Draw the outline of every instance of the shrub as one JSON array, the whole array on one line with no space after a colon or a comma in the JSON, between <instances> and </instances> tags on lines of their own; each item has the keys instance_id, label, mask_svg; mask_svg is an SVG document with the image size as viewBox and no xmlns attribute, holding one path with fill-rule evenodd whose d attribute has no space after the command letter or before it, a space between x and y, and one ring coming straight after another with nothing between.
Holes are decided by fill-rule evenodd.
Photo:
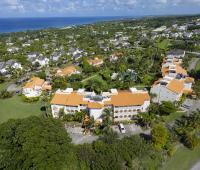
<instances>
[{"instance_id":1,"label":"shrub","mask_svg":"<svg viewBox=\"0 0 200 170\"><path fill-rule=\"evenodd\" d=\"M0 92L0 98L2 99L11 98L13 95L13 93L6 91L8 90L4 90Z\"/></svg>"},{"instance_id":2,"label":"shrub","mask_svg":"<svg viewBox=\"0 0 200 170\"><path fill-rule=\"evenodd\" d=\"M39 101L39 97L37 97L27 98L26 96L22 96L22 100L25 102L29 103L33 103Z\"/></svg>"}]
</instances>

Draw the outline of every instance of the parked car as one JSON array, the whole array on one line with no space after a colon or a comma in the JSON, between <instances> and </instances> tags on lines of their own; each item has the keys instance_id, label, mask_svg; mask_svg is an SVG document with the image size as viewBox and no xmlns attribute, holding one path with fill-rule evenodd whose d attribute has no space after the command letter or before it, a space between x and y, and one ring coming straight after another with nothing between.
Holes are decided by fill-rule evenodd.
<instances>
[{"instance_id":1,"label":"parked car","mask_svg":"<svg viewBox=\"0 0 200 170\"><path fill-rule=\"evenodd\" d=\"M192 108L191 107L191 106L184 104L183 103L182 107L188 109Z\"/></svg>"},{"instance_id":2,"label":"parked car","mask_svg":"<svg viewBox=\"0 0 200 170\"><path fill-rule=\"evenodd\" d=\"M121 123L119 124L119 128L121 132L122 133L124 133L122 134L126 133L126 130L123 124Z\"/></svg>"}]
</instances>

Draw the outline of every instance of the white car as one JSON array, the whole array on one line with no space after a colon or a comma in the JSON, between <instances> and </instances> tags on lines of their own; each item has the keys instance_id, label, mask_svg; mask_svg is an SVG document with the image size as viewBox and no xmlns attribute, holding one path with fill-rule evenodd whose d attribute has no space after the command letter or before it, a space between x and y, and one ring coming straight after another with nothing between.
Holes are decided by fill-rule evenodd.
<instances>
[{"instance_id":1,"label":"white car","mask_svg":"<svg viewBox=\"0 0 200 170\"><path fill-rule=\"evenodd\" d=\"M121 133L125 134L126 132L126 130L123 124L121 123L119 124L119 128L121 132Z\"/></svg>"}]
</instances>

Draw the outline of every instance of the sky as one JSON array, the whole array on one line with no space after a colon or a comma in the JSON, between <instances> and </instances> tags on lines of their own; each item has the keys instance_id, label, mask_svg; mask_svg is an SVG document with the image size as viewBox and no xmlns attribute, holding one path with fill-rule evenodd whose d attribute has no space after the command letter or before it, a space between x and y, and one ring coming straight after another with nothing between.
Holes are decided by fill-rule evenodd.
<instances>
[{"instance_id":1,"label":"sky","mask_svg":"<svg viewBox=\"0 0 200 170\"><path fill-rule=\"evenodd\" d=\"M0 0L0 17L70 17L101 16L135 16L158 15L164 15L187 14L195 14L200 13L200 0Z\"/></svg>"}]
</instances>

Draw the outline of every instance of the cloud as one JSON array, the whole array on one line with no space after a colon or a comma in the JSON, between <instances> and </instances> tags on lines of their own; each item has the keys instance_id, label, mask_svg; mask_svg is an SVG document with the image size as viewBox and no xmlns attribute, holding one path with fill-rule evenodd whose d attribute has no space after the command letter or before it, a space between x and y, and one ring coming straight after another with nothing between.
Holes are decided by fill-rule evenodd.
<instances>
[{"instance_id":1,"label":"cloud","mask_svg":"<svg viewBox=\"0 0 200 170\"><path fill-rule=\"evenodd\" d=\"M152 13L159 12L161 9L166 12L171 10L171 8L175 7L185 8L189 9L190 6L190 11L200 6L200 0L0 0L0 14L3 13L5 14L9 12L17 14L24 12L30 15L32 14L39 15L42 13L49 15L63 14L84 15L90 14L103 15L110 14L112 13L116 15L122 15L124 14L143 10L144 12L149 11ZM174 9L175 13L177 11Z\"/></svg>"}]
</instances>

